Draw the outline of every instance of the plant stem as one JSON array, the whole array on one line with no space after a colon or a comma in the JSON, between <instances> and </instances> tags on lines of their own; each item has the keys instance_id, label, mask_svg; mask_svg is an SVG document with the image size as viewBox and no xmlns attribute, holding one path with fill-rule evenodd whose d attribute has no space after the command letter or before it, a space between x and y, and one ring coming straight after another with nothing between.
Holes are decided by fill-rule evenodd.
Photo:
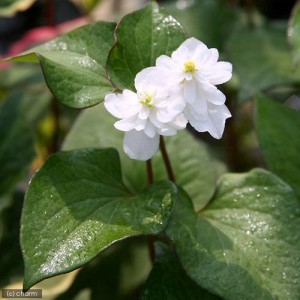
<instances>
[{"instance_id":1,"label":"plant stem","mask_svg":"<svg viewBox=\"0 0 300 300\"><path fill-rule=\"evenodd\" d=\"M151 159L150 159L146 161L147 173L148 184L151 185L153 182L153 171Z\"/></svg>"},{"instance_id":2,"label":"plant stem","mask_svg":"<svg viewBox=\"0 0 300 300\"><path fill-rule=\"evenodd\" d=\"M168 175L169 180L175 183L175 178L171 163L166 149L164 140L163 136L160 136L160 150L162 154L162 155L165 165Z\"/></svg>"},{"instance_id":3,"label":"plant stem","mask_svg":"<svg viewBox=\"0 0 300 300\"><path fill-rule=\"evenodd\" d=\"M155 236L153 235L149 235L147 236L148 244L149 254L151 262L154 263L155 259L155 246L154 248Z\"/></svg>"}]
</instances>

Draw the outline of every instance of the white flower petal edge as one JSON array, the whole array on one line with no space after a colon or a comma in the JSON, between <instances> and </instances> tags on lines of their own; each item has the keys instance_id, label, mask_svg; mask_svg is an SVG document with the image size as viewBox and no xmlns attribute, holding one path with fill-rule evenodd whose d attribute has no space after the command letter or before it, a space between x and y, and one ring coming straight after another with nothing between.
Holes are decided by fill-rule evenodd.
<instances>
[{"instance_id":1,"label":"white flower petal edge","mask_svg":"<svg viewBox=\"0 0 300 300\"><path fill-rule=\"evenodd\" d=\"M229 62L219 61L219 53L217 49L209 49L203 42L191 37L181 44L178 49L174 51L170 57L163 55L157 58L155 67L146 68L137 74L135 80L136 93L125 89L121 94L109 94L105 97L104 104L107 110L114 116L119 119L114 125L117 129L125 132L123 146L125 152L131 159L148 160L155 154L159 146L159 135L168 136L175 135L177 131L185 128L188 121L199 132L209 132L215 139L220 139L223 134L226 120L231 114L225 104L226 96L215 86L229 81L232 76L232 66Z\"/></svg>"},{"instance_id":2,"label":"white flower petal edge","mask_svg":"<svg viewBox=\"0 0 300 300\"><path fill-rule=\"evenodd\" d=\"M187 120L183 113L184 109L186 105L182 98L174 94L170 94L169 90L161 88L154 83L151 79L156 71L156 69L152 67L145 69L138 73L135 79L135 86L138 93L134 93L128 90L124 90L121 94L107 94L104 100L104 105L109 112L120 120L113 125L119 130L126 132L123 145L125 153L131 158L139 160L146 160L152 157L158 149L159 139L159 135L169 136L174 135L180 130L186 128Z\"/></svg>"},{"instance_id":3,"label":"white flower petal edge","mask_svg":"<svg viewBox=\"0 0 300 300\"><path fill-rule=\"evenodd\" d=\"M123 144L124 152L132 159L140 160L145 161L149 159L154 156L154 154L158 151L159 145L159 141L160 137L159 134L155 134L152 138L149 137L142 131L131 130L131 131L126 132L124 137Z\"/></svg>"},{"instance_id":4,"label":"white flower petal edge","mask_svg":"<svg viewBox=\"0 0 300 300\"><path fill-rule=\"evenodd\" d=\"M226 105L220 105L208 104L208 116L204 119L193 110L189 107L186 108L185 113L187 116L192 127L199 132L209 132L214 138L219 139L222 137L224 131L226 119L231 117L231 114Z\"/></svg>"},{"instance_id":5,"label":"white flower petal edge","mask_svg":"<svg viewBox=\"0 0 300 300\"><path fill-rule=\"evenodd\" d=\"M170 93L175 93L186 104L184 110L184 115L195 129L200 132L208 131L214 138L220 139L223 133L226 119L232 116L224 104L226 99L225 95L215 86L224 83L231 79L232 75L232 65L228 62L218 61L219 57L219 53L217 49L210 49L202 42L194 38L190 38L181 44L177 50L172 53L171 57L163 55L157 58L156 65L152 70L148 72L148 77L152 77L161 82L158 85L167 87ZM154 70L156 67L156 74Z\"/></svg>"}]
</instances>

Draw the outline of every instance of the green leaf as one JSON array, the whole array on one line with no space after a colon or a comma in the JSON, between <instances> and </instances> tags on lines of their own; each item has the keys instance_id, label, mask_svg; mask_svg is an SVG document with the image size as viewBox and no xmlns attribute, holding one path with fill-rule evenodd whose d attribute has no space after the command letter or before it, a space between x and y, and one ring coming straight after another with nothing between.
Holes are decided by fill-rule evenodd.
<instances>
[{"instance_id":1,"label":"green leaf","mask_svg":"<svg viewBox=\"0 0 300 300\"><path fill-rule=\"evenodd\" d=\"M258 95L256 103L257 110L256 117L256 121L258 134L265 162L270 170L278 175L294 188L294 189L300 199L300 177L299 179L300 161L299 153L300 147L300 113L270 99L262 95Z\"/></svg>"},{"instance_id":2,"label":"green leaf","mask_svg":"<svg viewBox=\"0 0 300 300\"><path fill-rule=\"evenodd\" d=\"M175 252L168 246L160 242L155 243L156 257L155 264L144 286L143 293L141 297L142 300L159 300L163 299L176 300L196 299L207 300L221 300L218 296L213 295L206 291L198 285L190 278L186 274L181 265Z\"/></svg>"},{"instance_id":3,"label":"green leaf","mask_svg":"<svg viewBox=\"0 0 300 300\"><path fill-rule=\"evenodd\" d=\"M183 29L179 23L171 16L165 12L152 0L146 7L124 17L118 26L116 32L117 43L110 53L108 59L107 65L109 74L112 81L118 88L135 90L134 83L134 79L137 73L146 67L153 66L157 57L164 54L169 56L185 39L185 34Z\"/></svg>"},{"instance_id":4,"label":"green leaf","mask_svg":"<svg viewBox=\"0 0 300 300\"><path fill-rule=\"evenodd\" d=\"M140 236L133 238L127 239L116 243L103 251L93 260L82 268L77 275L71 286L55 300L64 300L77 299L81 293L88 292L91 296L82 299L99 299L100 294L102 299L133 299L132 295L137 288L145 281L151 269L152 265L150 259L147 238Z\"/></svg>"},{"instance_id":5,"label":"green leaf","mask_svg":"<svg viewBox=\"0 0 300 300\"><path fill-rule=\"evenodd\" d=\"M176 136L166 138L166 144L173 167L177 183L183 186L193 199L196 210L204 207L213 194L215 189L215 183L218 176L217 172L220 167L224 169L222 164L213 159L212 155L209 154L209 150L205 144L197 140L190 134L186 131L179 131ZM123 133L115 129L113 125L116 120L105 109L103 105L99 105L82 112L77 121L69 133L63 145L63 149L67 150L85 147L112 147L119 150L123 168L123 176L125 184L133 191L138 192L144 189L147 184L146 169L145 162L133 160L127 157L123 150ZM154 180L158 180L167 178L167 176L161 155L158 153L153 159ZM205 169L205 173L200 171Z\"/></svg>"},{"instance_id":6,"label":"green leaf","mask_svg":"<svg viewBox=\"0 0 300 300\"><path fill-rule=\"evenodd\" d=\"M36 1L34 0L1 0L0 7L0 16L9 17L10 17L17 13L17 12L26 10Z\"/></svg>"},{"instance_id":7,"label":"green leaf","mask_svg":"<svg viewBox=\"0 0 300 300\"><path fill-rule=\"evenodd\" d=\"M176 187L168 181L160 182L147 188L144 192L136 196L131 194L124 185L122 181L119 158L117 152L112 149L83 149L55 154L51 156L33 178L26 194L22 218L21 241L25 265L25 275L24 288L27 289L36 283L46 278L78 268L92 259L102 250L118 240L128 237L143 234L156 234L164 229L171 213L176 192Z\"/></svg>"},{"instance_id":8,"label":"green leaf","mask_svg":"<svg viewBox=\"0 0 300 300\"><path fill-rule=\"evenodd\" d=\"M293 64L295 68L299 63L300 59L300 5L299 3L295 5L291 18L289 22L288 35L289 42L292 48L292 52Z\"/></svg>"},{"instance_id":9,"label":"green leaf","mask_svg":"<svg viewBox=\"0 0 300 300\"><path fill-rule=\"evenodd\" d=\"M40 62L48 87L59 101L68 106L76 108L82 108L94 105L102 101L105 95L113 89L112 85L106 77L106 61L109 52L114 43L113 32L115 27L115 23L97 22L82 27L66 34L42 45L32 49L20 56L11 59L12 61L29 62Z\"/></svg>"},{"instance_id":10,"label":"green leaf","mask_svg":"<svg viewBox=\"0 0 300 300\"><path fill-rule=\"evenodd\" d=\"M190 201L186 195L179 196L174 216L170 222L167 232L174 242L178 254L187 273L201 286L211 292L229 300L237 300L300 299L300 237L299 233L300 221L300 205L292 189L277 177L266 171L256 169L246 174L227 174L222 177L219 186L213 199L204 211L197 216L193 211Z\"/></svg>"},{"instance_id":11,"label":"green leaf","mask_svg":"<svg viewBox=\"0 0 300 300\"><path fill-rule=\"evenodd\" d=\"M0 102L0 118L2 125L0 128L0 163L1 167L0 172L0 196L10 192L14 188L15 184L19 181L27 170L35 155L34 144L34 128L37 122L44 112L49 102L49 93L46 91L41 93L38 89L36 92L33 88L31 92L24 93L24 91L17 90L9 94L8 97Z\"/></svg>"},{"instance_id":12,"label":"green leaf","mask_svg":"<svg viewBox=\"0 0 300 300\"><path fill-rule=\"evenodd\" d=\"M269 90L277 86L293 84L300 84L300 73L292 71L289 49L286 39L286 27L270 24L264 27L252 28L242 28L238 30L231 37L228 42L228 49L230 60L240 78L241 88L239 96L240 101L244 101L257 94L257 92ZM259 51L256 49L259 44Z\"/></svg>"}]
</instances>

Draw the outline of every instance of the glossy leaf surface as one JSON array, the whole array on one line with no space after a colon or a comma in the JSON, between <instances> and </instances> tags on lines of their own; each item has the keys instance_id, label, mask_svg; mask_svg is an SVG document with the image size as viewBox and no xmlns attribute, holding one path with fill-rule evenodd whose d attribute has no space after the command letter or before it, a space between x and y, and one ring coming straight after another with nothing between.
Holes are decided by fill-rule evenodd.
<instances>
[{"instance_id":1,"label":"glossy leaf surface","mask_svg":"<svg viewBox=\"0 0 300 300\"><path fill-rule=\"evenodd\" d=\"M143 69L154 65L157 57L164 54L169 56L185 39L185 34L183 29L179 23L162 9L152 0L146 7L129 15L125 16L117 27L116 34L117 43L110 53L108 60L108 69L110 77L114 84L119 88L135 89L134 84L134 79L136 74Z\"/></svg>"},{"instance_id":2,"label":"glossy leaf surface","mask_svg":"<svg viewBox=\"0 0 300 300\"><path fill-rule=\"evenodd\" d=\"M232 300L239 300L298 299L300 295L300 236L299 232L300 220L300 205L292 189L275 175L259 169L255 169L247 174L228 174L223 176L214 198L202 213L198 215L193 212L190 201L187 196L183 194L179 197L176 208L176 212L167 230L168 234L173 240L180 259L186 272L201 286L225 299Z\"/></svg>"},{"instance_id":3,"label":"glossy leaf surface","mask_svg":"<svg viewBox=\"0 0 300 300\"><path fill-rule=\"evenodd\" d=\"M115 27L115 23L97 22L82 27L35 48L30 50L25 54L11 59L12 61L29 62L40 62L48 87L59 101L68 106L76 108L82 108L94 105L102 101L105 95L113 89L112 85L106 77L106 63L108 54L114 43L113 32Z\"/></svg>"},{"instance_id":4,"label":"glossy leaf surface","mask_svg":"<svg viewBox=\"0 0 300 300\"><path fill-rule=\"evenodd\" d=\"M143 234L156 234L164 229L171 213L176 192L176 187L168 181L160 182L147 188L144 192L136 196L131 194L124 185L122 181L119 158L116 151L112 149L83 149L67 152L63 152L52 155L34 177L31 182L26 195L22 218L21 237L21 242L25 265L25 275L24 288L27 289L37 282L49 277L76 269L94 258L99 252L118 240L128 237Z\"/></svg>"},{"instance_id":5,"label":"glossy leaf surface","mask_svg":"<svg viewBox=\"0 0 300 300\"><path fill-rule=\"evenodd\" d=\"M65 292L58 296L55 300L86 299L98 299L100 294L102 299L123 299L128 298L133 299L138 293L138 289L147 277L152 267L148 248L147 237L135 237L118 242L102 252L93 260L84 266L78 273L72 284Z\"/></svg>"},{"instance_id":6,"label":"glossy leaf surface","mask_svg":"<svg viewBox=\"0 0 300 300\"><path fill-rule=\"evenodd\" d=\"M195 299L208 300L222 300L217 296L213 295L205 290L195 283L192 279L188 277L181 265L175 252L168 246L158 241L155 248L156 252L156 259L152 270L145 284L141 299L146 300L176 299L177 300Z\"/></svg>"},{"instance_id":7,"label":"glossy leaf surface","mask_svg":"<svg viewBox=\"0 0 300 300\"><path fill-rule=\"evenodd\" d=\"M166 138L166 145L173 166L177 184L182 185L193 199L194 205L197 210L203 207L211 197L214 192L219 169L222 173L225 168L223 164L217 161L209 154L209 150L205 144L197 140L190 134L186 131L181 131L175 136ZM67 150L85 147L111 147L115 148L119 151L123 168L123 176L125 184L134 192L140 192L147 184L147 179L145 162L133 160L127 157L124 153L122 144L123 142L123 133L115 129L113 125L116 120L105 109L103 105L98 105L83 112L79 117L66 139L63 148ZM154 180L166 179L167 176L161 154L157 153L153 160Z\"/></svg>"}]
</instances>

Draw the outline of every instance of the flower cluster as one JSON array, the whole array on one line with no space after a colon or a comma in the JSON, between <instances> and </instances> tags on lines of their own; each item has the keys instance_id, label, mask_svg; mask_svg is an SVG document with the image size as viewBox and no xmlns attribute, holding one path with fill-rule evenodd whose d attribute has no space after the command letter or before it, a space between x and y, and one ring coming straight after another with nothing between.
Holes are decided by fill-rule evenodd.
<instances>
[{"instance_id":1,"label":"flower cluster","mask_svg":"<svg viewBox=\"0 0 300 300\"><path fill-rule=\"evenodd\" d=\"M232 75L232 65L227 62L218 61L219 55L217 49L208 49L206 45L194 38L190 38L181 44L177 50L172 53L171 57L164 55L157 58L156 66L147 68L138 73L135 79L136 93L125 89L122 94L108 94L105 98L104 105L111 114L120 120L115 123L116 128L125 132L123 146L125 152L131 159L148 160L157 152L159 145L159 137L175 135L177 131L185 128L188 122L199 132L209 132L214 138L221 139L225 125L225 120L232 116L225 104L226 97L216 86L229 80Z\"/></svg>"}]
</instances>

